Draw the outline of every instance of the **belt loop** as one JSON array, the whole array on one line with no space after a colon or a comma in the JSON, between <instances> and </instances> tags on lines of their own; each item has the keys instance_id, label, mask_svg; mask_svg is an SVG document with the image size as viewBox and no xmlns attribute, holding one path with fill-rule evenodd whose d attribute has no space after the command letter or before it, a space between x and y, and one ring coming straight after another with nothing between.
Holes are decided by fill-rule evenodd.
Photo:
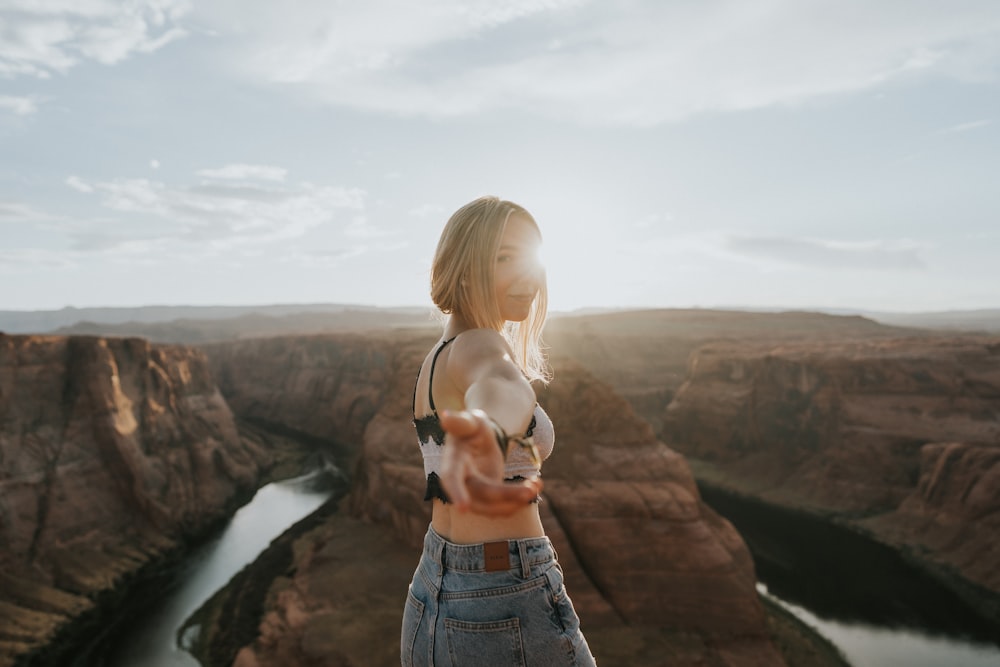
<instances>
[{"instance_id":1,"label":"belt loop","mask_svg":"<svg viewBox=\"0 0 1000 667\"><path fill-rule=\"evenodd\" d=\"M443 539L439 537L436 538L434 546L434 559L439 568L443 572L445 565L445 555L446 545Z\"/></svg>"},{"instance_id":2,"label":"belt loop","mask_svg":"<svg viewBox=\"0 0 1000 667\"><path fill-rule=\"evenodd\" d=\"M525 540L519 540L517 541L521 567L522 577L526 579L530 577L531 573L530 565L528 561L527 552L527 548Z\"/></svg>"}]
</instances>

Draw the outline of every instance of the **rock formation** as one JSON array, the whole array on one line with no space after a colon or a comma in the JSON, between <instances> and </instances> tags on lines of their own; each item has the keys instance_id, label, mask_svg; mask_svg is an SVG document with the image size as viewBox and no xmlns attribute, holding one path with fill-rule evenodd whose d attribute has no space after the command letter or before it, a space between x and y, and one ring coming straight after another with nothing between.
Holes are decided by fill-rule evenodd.
<instances>
[{"instance_id":1,"label":"rock formation","mask_svg":"<svg viewBox=\"0 0 1000 667\"><path fill-rule=\"evenodd\" d=\"M661 433L663 412L686 377L690 354L708 342L739 341L765 341L769 343L800 341L824 342L921 335L918 330L887 326L859 316L837 316L811 312L752 312L694 309L665 309L554 317L546 327L546 339L556 349L572 357L631 403L636 412L652 425L656 433Z\"/></svg>"},{"instance_id":2,"label":"rock formation","mask_svg":"<svg viewBox=\"0 0 1000 667\"><path fill-rule=\"evenodd\" d=\"M557 426L557 447L545 467L544 520L567 573L567 583L593 644L611 646L637 628L673 633L682 638L665 642L691 663L776 666L783 663L768 634L749 553L733 527L703 504L683 458L663 445L626 402L572 360L561 356L555 363L557 379L538 396ZM429 505L423 501L423 469L411 421L411 395L416 371L434 339L425 333L365 336L336 336L237 342L208 348L218 378L238 414L329 441L360 445L352 492L346 503L351 513L386 528L414 555L429 521ZM271 611L265 615L261 641L240 653L240 664L274 664L275 656L294 654L317 635L309 609L330 609L331 602L312 597L306 584L329 557L310 564L305 556L296 564L293 590L287 581L273 591ZM400 593L391 613L396 624L403 597ZM406 560L404 582L416 562Z\"/></svg>"},{"instance_id":3,"label":"rock formation","mask_svg":"<svg viewBox=\"0 0 1000 667\"><path fill-rule=\"evenodd\" d=\"M290 430L301 436L323 441L346 452L357 451L366 425L372 419L392 385L396 370L387 339L390 334L380 332L368 335L352 334L265 338L210 345L203 348L210 358L214 375L234 412L250 421L280 430Z\"/></svg>"},{"instance_id":4,"label":"rock formation","mask_svg":"<svg viewBox=\"0 0 1000 667\"><path fill-rule=\"evenodd\" d=\"M9 665L48 644L48 655L59 655L54 641L65 643L82 615L94 616L95 602L121 586L128 578L230 514L239 498L255 489L260 467L270 455L240 438L231 412L211 378L204 354L186 348L154 346L143 340L76 337L0 336L0 665Z\"/></svg>"},{"instance_id":5,"label":"rock formation","mask_svg":"<svg viewBox=\"0 0 1000 667\"><path fill-rule=\"evenodd\" d=\"M975 586L1000 595L1000 553L997 538L1000 534L1000 338L958 337L918 338L827 344L715 344L702 347L692 357L689 376L663 415L665 441L694 460L707 479L779 504L804 508L851 523L945 571L957 573ZM1000 620L1000 608L994 600L991 615Z\"/></svg>"}]
</instances>

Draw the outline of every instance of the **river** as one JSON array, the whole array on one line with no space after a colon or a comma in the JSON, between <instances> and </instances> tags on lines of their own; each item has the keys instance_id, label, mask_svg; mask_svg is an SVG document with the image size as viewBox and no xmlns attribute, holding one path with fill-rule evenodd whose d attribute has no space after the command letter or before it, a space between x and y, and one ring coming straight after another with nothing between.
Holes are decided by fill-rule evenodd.
<instances>
[{"instance_id":1,"label":"river","mask_svg":"<svg viewBox=\"0 0 1000 667\"><path fill-rule=\"evenodd\" d=\"M996 667L1000 662L1000 628L981 617L956 595L892 549L851 531L805 514L776 507L700 484L703 499L734 524L746 541L754 557L759 582L758 590L783 606L835 644L854 667Z\"/></svg>"},{"instance_id":2,"label":"river","mask_svg":"<svg viewBox=\"0 0 1000 667\"><path fill-rule=\"evenodd\" d=\"M251 501L238 510L218 537L206 543L194 552L175 577L179 583L167 591L156 605L151 605L137 614L137 622L125 624L117 628L82 660L73 667L199 667L199 663L177 644L177 630L213 593L227 584L232 576L257 557L275 537L322 505L333 494L330 469L321 469L299 477L269 484L259 489Z\"/></svg>"},{"instance_id":3,"label":"river","mask_svg":"<svg viewBox=\"0 0 1000 667\"><path fill-rule=\"evenodd\" d=\"M828 523L702 487L704 499L739 529L755 557L761 594L770 597L832 641L855 667L909 666L916 667L995 667L1000 664L1000 645L989 641L997 636L997 628L981 619L951 593L900 558L892 550ZM116 627L100 646L73 667L200 667L193 657L178 645L177 630L217 590L226 585L232 576L259 555L272 539L323 504L333 494L328 471L320 471L262 487L251 501L237 512L220 535L194 552L176 578L180 582L164 594L159 602L138 614L135 622Z\"/></svg>"}]
</instances>

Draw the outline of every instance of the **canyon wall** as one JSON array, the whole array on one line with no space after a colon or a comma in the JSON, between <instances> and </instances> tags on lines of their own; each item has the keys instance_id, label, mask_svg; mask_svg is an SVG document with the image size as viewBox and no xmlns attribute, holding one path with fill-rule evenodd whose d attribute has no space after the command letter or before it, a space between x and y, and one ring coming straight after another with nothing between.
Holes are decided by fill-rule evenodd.
<instances>
[{"instance_id":1,"label":"canyon wall","mask_svg":"<svg viewBox=\"0 0 1000 667\"><path fill-rule=\"evenodd\" d=\"M685 664L774 665L784 664L768 633L765 615L757 595L752 561L746 547L732 526L703 504L684 459L658 441L649 425L637 417L627 402L568 357L555 358L556 381L539 392L539 399L557 426L557 445L544 470L546 486L541 511L566 572L567 584L587 631L600 645L615 646L638 627L673 633L668 642ZM238 415L347 446L355 442L353 491L343 504L350 513L392 533L401 549L412 554L399 574L405 582L416 563L416 554L429 520L429 504L422 500L424 476L411 419L411 397L417 369L434 340L433 334L396 332L357 336L331 336L236 342L207 348L220 383ZM257 642L240 653L240 665L279 664L280 656L299 655L323 633L346 632L335 625L323 626L337 600L317 598L308 585L294 586L294 581L314 581L333 556L317 559L304 547L291 584L286 580L275 590ZM405 586L386 613L397 629Z\"/></svg>"},{"instance_id":2,"label":"canyon wall","mask_svg":"<svg viewBox=\"0 0 1000 667\"><path fill-rule=\"evenodd\" d=\"M48 654L81 637L64 636L89 615L93 616L99 600L122 586L138 571L230 515L237 502L255 489L261 466L268 463L270 454L239 436L232 413L212 380L204 354L192 349L152 345L142 339L109 339L86 337L0 336L0 665L10 665L47 646Z\"/></svg>"},{"instance_id":3,"label":"canyon wall","mask_svg":"<svg viewBox=\"0 0 1000 667\"><path fill-rule=\"evenodd\" d=\"M661 433L664 410L687 376L690 355L707 342L732 342L765 341L771 344L796 341L829 342L923 335L919 330L883 325L861 316L838 316L812 312L753 312L697 309L662 309L553 317L546 328L546 340L557 350L572 357L629 401L638 414L651 424L657 434Z\"/></svg>"},{"instance_id":4,"label":"canyon wall","mask_svg":"<svg viewBox=\"0 0 1000 667\"><path fill-rule=\"evenodd\" d=\"M286 430L349 455L359 450L366 424L371 420L391 390L397 362L390 347L391 333L380 331L369 335L347 334L264 338L205 346L216 379L234 413L250 421L279 431Z\"/></svg>"},{"instance_id":5,"label":"canyon wall","mask_svg":"<svg viewBox=\"0 0 1000 667\"><path fill-rule=\"evenodd\" d=\"M832 343L712 344L700 348L691 358L689 374L663 415L663 440L689 457L701 478L779 504L807 509L863 529L945 573L953 573L986 593L985 610L1000 620L1000 597L1000 577L998 541L1000 534L1000 338L955 336Z\"/></svg>"}]
</instances>

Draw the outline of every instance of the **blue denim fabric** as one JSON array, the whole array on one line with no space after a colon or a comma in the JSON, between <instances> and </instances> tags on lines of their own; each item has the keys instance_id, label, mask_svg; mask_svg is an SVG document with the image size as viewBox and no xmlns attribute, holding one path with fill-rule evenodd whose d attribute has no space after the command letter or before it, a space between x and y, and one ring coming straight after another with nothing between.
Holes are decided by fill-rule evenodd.
<instances>
[{"instance_id":1,"label":"blue denim fabric","mask_svg":"<svg viewBox=\"0 0 1000 667\"><path fill-rule=\"evenodd\" d=\"M458 545L447 542L429 527L424 542L424 551L407 593L401 633L401 664L405 667L537 667L594 666L595 662L579 626L579 620L563 584L563 575L548 537L508 541L510 570L486 572L483 545Z\"/></svg>"}]
</instances>

